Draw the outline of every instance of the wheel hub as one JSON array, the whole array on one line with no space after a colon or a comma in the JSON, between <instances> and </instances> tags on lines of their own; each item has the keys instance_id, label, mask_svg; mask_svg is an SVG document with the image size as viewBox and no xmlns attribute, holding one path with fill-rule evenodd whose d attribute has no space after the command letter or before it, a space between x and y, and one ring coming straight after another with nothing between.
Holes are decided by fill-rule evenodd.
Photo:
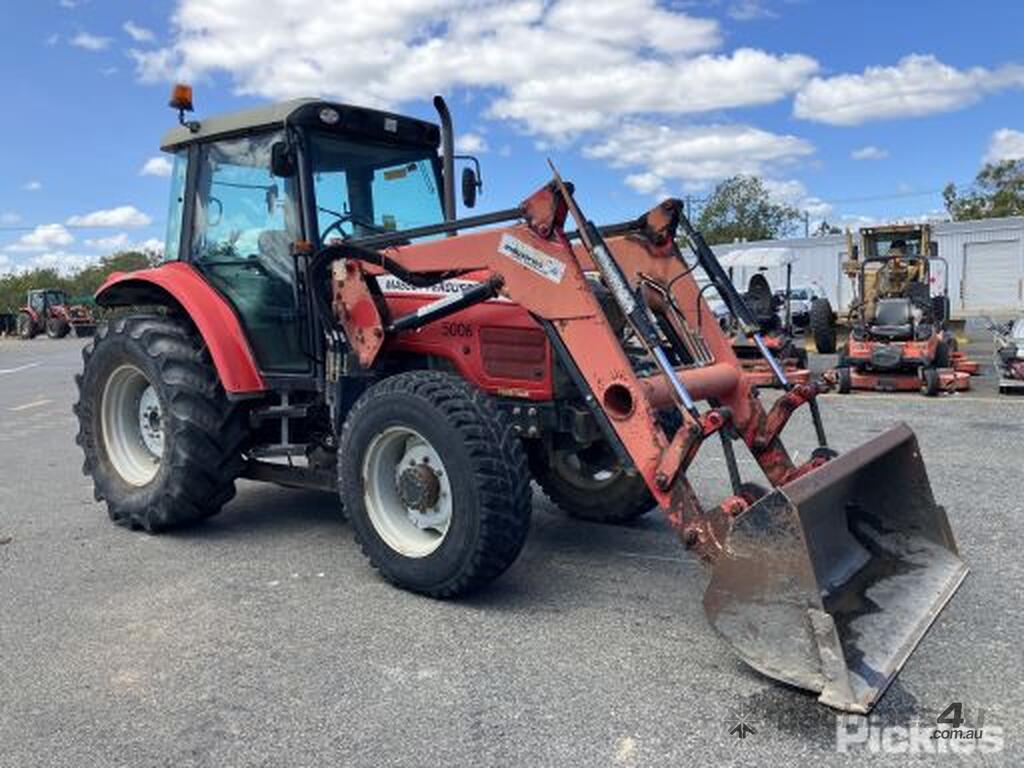
<instances>
[{"instance_id":1,"label":"wheel hub","mask_svg":"<svg viewBox=\"0 0 1024 768\"><path fill-rule=\"evenodd\" d=\"M422 435L408 427L396 426L387 429L372 440L367 448L363 468L365 500L368 516L378 534L393 549L409 557L424 557L438 548L446 535L452 520L453 501L451 485L442 457Z\"/></svg>"},{"instance_id":2,"label":"wheel hub","mask_svg":"<svg viewBox=\"0 0 1024 768\"><path fill-rule=\"evenodd\" d=\"M129 485L144 486L156 476L164 451L164 432L161 402L156 390L138 367L125 363L110 374L103 391L100 406L102 436L106 454L118 475Z\"/></svg>"},{"instance_id":3,"label":"wheel hub","mask_svg":"<svg viewBox=\"0 0 1024 768\"><path fill-rule=\"evenodd\" d=\"M402 470L399 476L398 487L399 498L406 507L421 512L435 506L440 496L441 486L437 476L425 463Z\"/></svg>"}]
</instances>

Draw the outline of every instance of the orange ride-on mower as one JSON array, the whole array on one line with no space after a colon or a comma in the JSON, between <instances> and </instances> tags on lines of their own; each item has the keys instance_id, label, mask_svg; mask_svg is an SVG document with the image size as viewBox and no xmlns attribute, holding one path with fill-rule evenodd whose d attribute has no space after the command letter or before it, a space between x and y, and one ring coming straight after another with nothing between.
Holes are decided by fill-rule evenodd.
<instances>
[{"instance_id":1,"label":"orange ride-on mower","mask_svg":"<svg viewBox=\"0 0 1024 768\"><path fill-rule=\"evenodd\" d=\"M769 406L759 399L717 323L698 323L710 315L691 272L699 263L770 366L777 367L748 308L675 199L634 220L599 228L581 214L569 186L556 177L513 209L456 219L453 132L444 101L436 100L441 124L325 101L300 100L198 122L185 120L190 90L178 87L174 97L182 123L162 143L175 159L168 260L153 269L111 276L96 295L101 306L137 306L101 327L84 354L76 412L86 471L115 523L154 532L200 522L231 500L238 477L335 492L372 567L400 588L448 599L483 587L511 566L526 539L531 519L531 476L564 510L584 518L621 522L659 506L679 538L711 571L703 606L712 625L742 659L771 678L815 692L822 704L866 713L887 687L967 573L943 510L933 499L915 435L903 424L840 456L828 448L818 407L819 383L794 384L776 369L785 391ZM711 504L699 500L686 470L706 441L721 443L728 470L725 499ZM781 440L789 418L801 405L810 408L819 446L799 464ZM769 485L745 483L734 455L737 442L752 454ZM479 179L470 167L463 172L463 203L472 205ZM696 254L687 259L675 243L680 226ZM564 228L570 214L578 232Z\"/></svg>"},{"instance_id":2,"label":"orange ride-on mower","mask_svg":"<svg viewBox=\"0 0 1024 768\"><path fill-rule=\"evenodd\" d=\"M752 248L733 251L719 260L733 281L736 269L756 269L749 279L747 290L743 297L747 306L754 315L765 346L785 371L787 380L793 384L806 384L810 379L807 352L794 338L793 329L791 296L793 254L786 248ZM781 383L750 337L734 328L732 340L733 348L745 374L753 385L763 387L781 387ZM773 292L764 272L772 268L785 270L785 292L781 295Z\"/></svg>"},{"instance_id":3,"label":"orange ride-on mower","mask_svg":"<svg viewBox=\"0 0 1024 768\"><path fill-rule=\"evenodd\" d=\"M866 267L877 264L874 284L884 286L888 269L899 273L902 295L887 295L881 290L870 302L860 301L857 319L844 346L840 349L838 366L830 375L840 393L848 393L854 390L871 390L887 392L918 391L931 397L943 392L964 391L970 388L970 374L953 369L951 344L956 342L944 327L948 297L930 297L927 276L929 259L915 255L893 255L865 258L859 268L859 295L865 297ZM905 272L922 271L922 279L907 282Z\"/></svg>"}]
</instances>

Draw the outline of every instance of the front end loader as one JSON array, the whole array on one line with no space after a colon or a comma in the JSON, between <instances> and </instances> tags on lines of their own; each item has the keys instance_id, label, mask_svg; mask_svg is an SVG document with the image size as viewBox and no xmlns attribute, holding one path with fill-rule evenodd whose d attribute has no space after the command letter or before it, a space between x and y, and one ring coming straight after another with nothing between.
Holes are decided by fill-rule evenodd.
<instances>
[{"instance_id":1,"label":"front end loader","mask_svg":"<svg viewBox=\"0 0 1024 768\"><path fill-rule=\"evenodd\" d=\"M76 408L85 467L115 523L156 532L203 520L231 499L237 478L336 491L364 553L382 576L400 587L435 597L456 597L495 580L515 559L529 533L531 476L567 513L600 522L623 522L659 507L684 545L707 563L712 577L703 602L711 624L743 660L769 677L816 692L822 704L864 713L877 701L967 573L943 510L934 500L914 434L901 424L842 456L829 447L818 404L821 381L791 382L763 341L756 319L676 199L630 221L598 227L581 212L572 187L557 175L514 209L456 219L451 121L439 98L440 126L400 115L306 99L202 121L186 121L191 92L180 87L172 100L182 123L163 142L175 159L168 261L154 269L112 276L96 295L99 305L150 307L103 324L86 352ZM692 272L699 264L783 389L771 403L761 400L703 299ZM698 500L686 471L707 440L721 445L731 490L716 504ZM803 405L810 409L818 445L798 464L780 439L791 415ZM736 443L750 451L769 485L744 480L735 456ZM463 176L464 204L471 204L480 181L470 168Z\"/></svg>"}]
</instances>

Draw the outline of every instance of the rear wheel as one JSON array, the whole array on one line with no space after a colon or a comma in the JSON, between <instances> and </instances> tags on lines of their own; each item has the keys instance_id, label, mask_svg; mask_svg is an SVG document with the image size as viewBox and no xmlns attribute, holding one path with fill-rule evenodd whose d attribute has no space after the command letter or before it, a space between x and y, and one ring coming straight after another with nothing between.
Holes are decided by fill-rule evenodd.
<instances>
[{"instance_id":1,"label":"rear wheel","mask_svg":"<svg viewBox=\"0 0 1024 768\"><path fill-rule=\"evenodd\" d=\"M357 539L374 568L397 586L437 597L449 597L468 592L493 580L511 566L525 542L531 516L531 491L524 452L510 425L486 395L452 374L418 370L391 377L371 387L360 397L345 421L339 448L339 491Z\"/></svg>"},{"instance_id":2,"label":"rear wheel","mask_svg":"<svg viewBox=\"0 0 1024 768\"><path fill-rule=\"evenodd\" d=\"M924 368L922 371L922 376L921 391L924 395L932 397L938 395L940 391L940 378L939 371L935 368Z\"/></svg>"},{"instance_id":3,"label":"rear wheel","mask_svg":"<svg viewBox=\"0 0 1024 768\"><path fill-rule=\"evenodd\" d=\"M36 334L35 326L30 316L23 312L18 315L16 324L18 336L24 340L31 340Z\"/></svg>"},{"instance_id":4,"label":"rear wheel","mask_svg":"<svg viewBox=\"0 0 1024 768\"><path fill-rule=\"evenodd\" d=\"M73 410L80 421L77 441L85 453L84 472L93 477L96 500L106 501L110 518L119 525L156 532L192 523L216 513L235 493L234 481L243 467L242 447L247 434L242 411L227 399L200 338L183 323L157 316L129 316L99 328L95 341L83 350L84 372L76 378L80 397Z\"/></svg>"},{"instance_id":5,"label":"rear wheel","mask_svg":"<svg viewBox=\"0 0 1024 768\"><path fill-rule=\"evenodd\" d=\"M52 339L58 339L62 338L68 334L70 327L68 323L65 319L57 317L52 317L47 319L45 328L47 336Z\"/></svg>"},{"instance_id":6,"label":"rear wheel","mask_svg":"<svg viewBox=\"0 0 1024 768\"><path fill-rule=\"evenodd\" d=\"M840 394L847 394L851 392L852 388L852 372L850 367L841 367L836 369L837 371L837 389Z\"/></svg>"},{"instance_id":7,"label":"rear wheel","mask_svg":"<svg viewBox=\"0 0 1024 768\"><path fill-rule=\"evenodd\" d=\"M812 300L809 312L809 325L818 353L829 354L836 352L836 327L830 302L824 298L817 298Z\"/></svg>"}]
</instances>

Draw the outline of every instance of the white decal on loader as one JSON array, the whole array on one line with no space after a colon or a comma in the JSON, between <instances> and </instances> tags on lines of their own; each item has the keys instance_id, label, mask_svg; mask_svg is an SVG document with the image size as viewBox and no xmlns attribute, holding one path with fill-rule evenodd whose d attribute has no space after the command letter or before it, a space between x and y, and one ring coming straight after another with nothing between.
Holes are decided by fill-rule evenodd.
<instances>
[{"instance_id":1,"label":"white decal on loader","mask_svg":"<svg viewBox=\"0 0 1024 768\"><path fill-rule=\"evenodd\" d=\"M508 234L504 234L499 245L498 252L548 280L557 284L561 282L564 276L565 266L563 262L524 242Z\"/></svg>"}]
</instances>

